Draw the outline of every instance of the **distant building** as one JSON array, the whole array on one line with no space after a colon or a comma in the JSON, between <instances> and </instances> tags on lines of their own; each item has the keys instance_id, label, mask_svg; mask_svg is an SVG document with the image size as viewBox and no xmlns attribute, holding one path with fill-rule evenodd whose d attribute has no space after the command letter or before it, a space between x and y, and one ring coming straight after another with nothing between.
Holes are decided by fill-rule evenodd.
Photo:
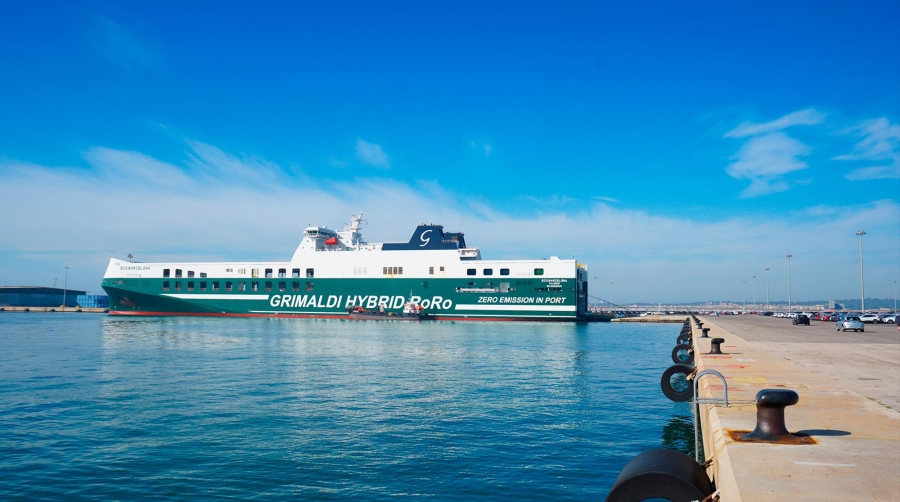
<instances>
[{"instance_id":1,"label":"distant building","mask_svg":"<svg viewBox=\"0 0 900 502\"><path fill-rule=\"evenodd\" d=\"M64 305L68 307L77 307L77 297L80 295L86 295L85 291L70 289L30 286L32 287L18 286L0 286L0 306L50 307L58 307Z\"/></svg>"}]
</instances>

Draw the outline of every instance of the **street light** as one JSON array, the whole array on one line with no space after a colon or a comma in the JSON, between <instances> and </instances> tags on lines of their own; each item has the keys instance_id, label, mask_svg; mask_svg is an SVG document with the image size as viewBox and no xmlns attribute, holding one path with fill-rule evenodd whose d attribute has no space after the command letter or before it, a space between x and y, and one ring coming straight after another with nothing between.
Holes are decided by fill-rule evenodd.
<instances>
[{"instance_id":1,"label":"street light","mask_svg":"<svg viewBox=\"0 0 900 502\"><path fill-rule=\"evenodd\" d=\"M862 236L867 234L864 230L860 230L855 233L859 238L860 248L860 270L861 292L861 312L865 314L865 305L864 300L865 296L864 291L864 283L863 260Z\"/></svg>"},{"instance_id":2,"label":"street light","mask_svg":"<svg viewBox=\"0 0 900 502\"><path fill-rule=\"evenodd\" d=\"M66 266L65 269L65 277L64 290L63 307L67 307L66 306L67 282L67 274L70 267Z\"/></svg>"},{"instance_id":3,"label":"street light","mask_svg":"<svg viewBox=\"0 0 900 502\"><path fill-rule=\"evenodd\" d=\"M745 314L746 304L746 300L745 289L746 281L742 281L742 315Z\"/></svg>"},{"instance_id":4,"label":"street light","mask_svg":"<svg viewBox=\"0 0 900 502\"><path fill-rule=\"evenodd\" d=\"M768 268L765 268L766 274L766 309L768 312L769 308L769 274L770 268L766 267Z\"/></svg>"},{"instance_id":5,"label":"street light","mask_svg":"<svg viewBox=\"0 0 900 502\"><path fill-rule=\"evenodd\" d=\"M792 254L787 254L786 257L788 258L789 278L789 313L792 312L791 286L791 262Z\"/></svg>"},{"instance_id":6,"label":"street light","mask_svg":"<svg viewBox=\"0 0 900 502\"><path fill-rule=\"evenodd\" d=\"M893 299L894 307L893 312L896 317L897 311L896 290L896 288L897 281L893 280ZM895 323L897 323L897 321L895 318Z\"/></svg>"},{"instance_id":7,"label":"street light","mask_svg":"<svg viewBox=\"0 0 900 502\"><path fill-rule=\"evenodd\" d=\"M758 310L756 306L756 294L755 283L756 275L752 275L753 281L753 306L754 310Z\"/></svg>"}]
</instances>

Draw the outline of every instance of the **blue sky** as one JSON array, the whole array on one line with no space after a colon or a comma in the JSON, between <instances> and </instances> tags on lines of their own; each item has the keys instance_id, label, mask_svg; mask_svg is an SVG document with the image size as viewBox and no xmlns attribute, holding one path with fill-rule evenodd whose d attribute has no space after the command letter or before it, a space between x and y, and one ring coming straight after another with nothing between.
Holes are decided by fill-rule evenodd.
<instances>
[{"instance_id":1,"label":"blue sky","mask_svg":"<svg viewBox=\"0 0 900 502\"><path fill-rule=\"evenodd\" d=\"M757 291L769 266L771 299L787 299L787 253L792 253L792 287L795 300L852 298L859 295L859 243L854 231L865 229L866 296L892 297L892 281L900 279L900 5L896 2L750 2L744 3L554 2L431 2L204 3L34 2L0 4L0 212L0 284L50 285L70 265L69 286L96 291L108 258L133 254L140 260L269 260L289 258L308 222L340 228L354 211L367 213L366 237L374 241L405 241L418 222L434 222L465 235L488 258L578 257L603 286L614 281L614 302L738 300L757 274Z\"/></svg>"}]
</instances>

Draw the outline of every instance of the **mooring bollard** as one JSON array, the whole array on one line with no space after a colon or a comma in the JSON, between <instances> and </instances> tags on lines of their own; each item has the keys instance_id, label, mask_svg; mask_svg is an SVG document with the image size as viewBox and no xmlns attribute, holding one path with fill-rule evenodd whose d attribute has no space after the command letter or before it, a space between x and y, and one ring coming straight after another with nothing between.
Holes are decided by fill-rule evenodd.
<instances>
[{"instance_id":1,"label":"mooring bollard","mask_svg":"<svg viewBox=\"0 0 900 502\"><path fill-rule=\"evenodd\" d=\"M784 389L763 389L756 394L757 416L757 424L755 429L751 432L743 435L740 439L748 441L777 442L796 439L787 429L785 424L784 407L796 404L799 400L799 396L795 391Z\"/></svg>"},{"instance_id":2,"label":"mooring bollard","mask_svg":"<svg viewBox=\"0 0 900 502\"><path fill-rule=\"evenodd\" d=\"M697 323L698 327L698 328L702 329L703 327L703 322L698 321Z\"/></svg>"},{"instance_id":3,"label":"mooring bollard","mask_svg":"<svg viewBox=\"0 0 900 502\"><path fill-rule=\"evenodd\" d=\"M711 351L707 354L723 354L721 351L720 344L726 341L722 338L713 338L711 341Z\"/></svg>"},{"instance_id":4,"label":"mooring bollard","mask_svg":"<svg viewBox=\"0 0 900 502\"><path fill-rule=\"evenodd\" d=\"M710 328L702 328L702 333L701 338L709 338L708 334L710 330Z\"/></svg>"}]
</instances>

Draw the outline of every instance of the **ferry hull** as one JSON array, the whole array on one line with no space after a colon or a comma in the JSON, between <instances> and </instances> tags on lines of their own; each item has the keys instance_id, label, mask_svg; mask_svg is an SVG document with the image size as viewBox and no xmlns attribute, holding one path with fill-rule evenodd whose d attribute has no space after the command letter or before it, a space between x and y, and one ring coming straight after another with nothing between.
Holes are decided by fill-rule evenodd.
<instances>
[{"instance_id":1,"label":"ferry hull","mask_svg":"<svg viewBox=\"0 0 900 502\"><path fill-rule=\"evenodd\" d=\"M103 287L110 298L109 315L138 316L190 316L315 318L349 319L347 308L356 305L372 309L383 303L389 309L399 309L410 295L422 304L430 318L436 320L469 320L570 322L581 320L574 282L564 278L546 279L535 288L533 280L521 280L504 293L494 292L459 293L459 280L425 281L411 279L373 280L319 279L314 282L283 278L259 279L262 290L267 282L272 284L271 291L235 291L236 285L229 292L222 289L226 281L207 277L203 282L207 287L201 290L197 279L192 290L163 287L164 282L170 285L174 282L155 279L104 279ZM309 282L313 291L294 291L294 283L300 283L303 290ZM566 285L547 292L545 284ZM212 283L217 283L216 290L212 290Z\"/></svg>"}]
</instances>

